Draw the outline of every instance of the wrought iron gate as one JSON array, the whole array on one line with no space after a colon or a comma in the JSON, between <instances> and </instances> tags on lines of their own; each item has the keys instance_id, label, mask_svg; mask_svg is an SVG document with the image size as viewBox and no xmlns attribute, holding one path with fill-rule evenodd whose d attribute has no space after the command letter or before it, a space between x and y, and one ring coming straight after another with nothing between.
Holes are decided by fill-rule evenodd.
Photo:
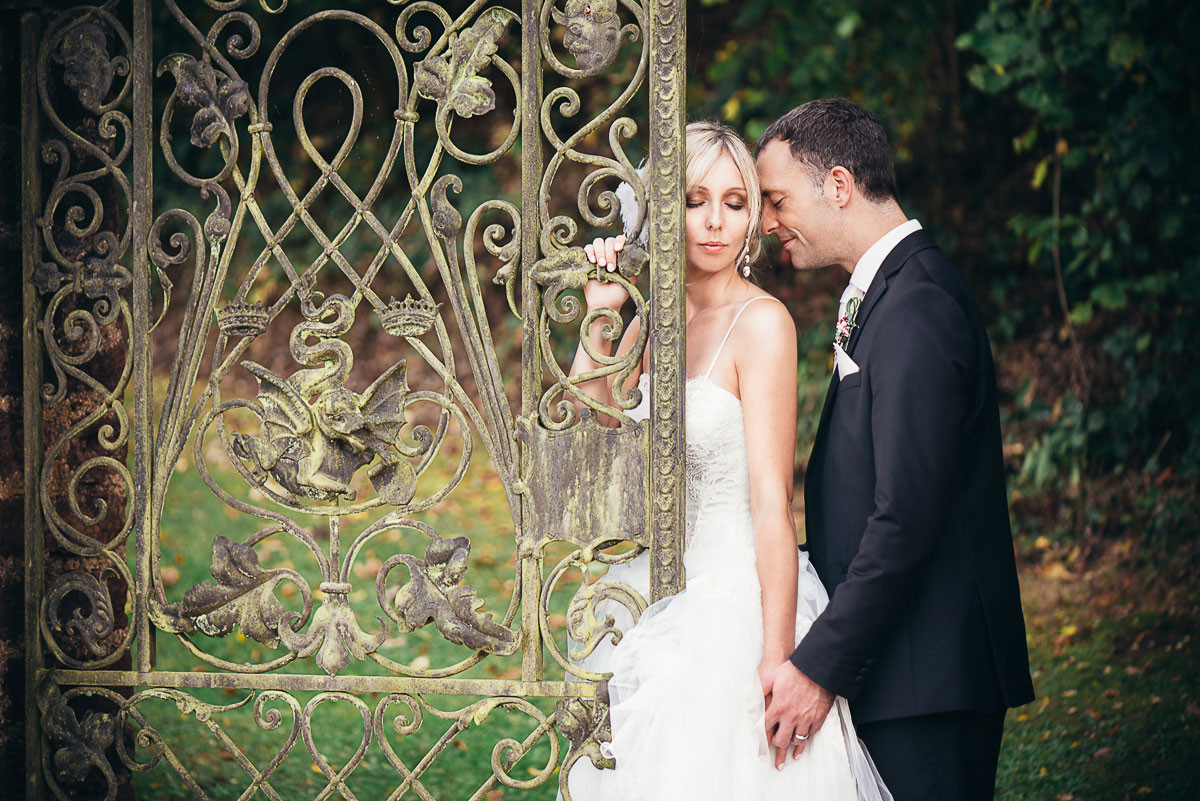
<instances>
[{"instance_id":1,"label":"wrought iron gate","mask_svg":"<svg viewBox=\"0 0 1200 801\"><path fill-rule=\"evenodd\" d=\"M684 21L682 0L503 0L450 3L362 0L343 11L305 0L114 0L22 17L22 141L24 266L29 798L117 798L133 776L149 797L355 798L360 777L383 770L386 796L450 797L428 780L439 763L478 764L462 793L476 799L559 785L582 755L598 763L607 725L603 676L583 670L573 658L621 634L599 604L622 604L636 616L648 599L597 572L650 549L653 598L681 587L683 338L682 215ZM593 272L579 248L582 230L616 227L616 182L633 186L649 236L603 278L629 290L641 330L632 352L610 357L584 344L601 368L570 376L570 352L595 322L613 342L627 325L613 312L586 313L576 294ZM470 538L430 523L468 476L490 464L511 521L510 553L488 558L514 571L487 612ZM631 420L637 389L598 403L578 388L582 381L629 374L650 342L651 419ZM361 718L346 745L325 746L330 729L313 723L320 706ZM482 761L467 762L461 739L501 717L508 721ZM510 399L498 346L510 330L520 349L519 399ZM224 510L209 526L179 531L172 510L191 504ZM476 197L481 175L519 177L520 198ZM294 67L335 38L358 42L342 62ZM200 540L211 578L178 581L194 568L174 544ZM301 758L316 782L301 794L280 777ZM642 142L650 169L639 176L626 145ZM316 112L309 96L347 110L339 121ZM386 69L355 75L368 50ZM376 161L364 182L348 166L366 157ZM163 52L163 42L183 40L182 52ZM640 132L630 110L649 120Z\"/></svg>"}]
</instances>

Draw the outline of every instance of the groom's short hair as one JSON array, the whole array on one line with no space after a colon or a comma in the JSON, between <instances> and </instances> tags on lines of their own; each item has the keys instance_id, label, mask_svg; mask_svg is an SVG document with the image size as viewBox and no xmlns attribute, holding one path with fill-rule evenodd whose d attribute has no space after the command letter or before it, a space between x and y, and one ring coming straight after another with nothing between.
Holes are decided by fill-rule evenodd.
<instances>
[{"instance_id":1,"label":"groom's short hair","mask_svg":"<svg viewBox=\"0 0 1200 801\"><path fill-rule=\"evenodd\" d=\"M872 113L860 105L844 98L826 98L809 101L793 109L770 125L758 140L758 150L776 139L787 142L792 156L804 164L819 186L834 166L842 166L850 172L867 199L877 202L896 198L896 184L892 154L882 125Z\"/></svg>"}]
</instances>

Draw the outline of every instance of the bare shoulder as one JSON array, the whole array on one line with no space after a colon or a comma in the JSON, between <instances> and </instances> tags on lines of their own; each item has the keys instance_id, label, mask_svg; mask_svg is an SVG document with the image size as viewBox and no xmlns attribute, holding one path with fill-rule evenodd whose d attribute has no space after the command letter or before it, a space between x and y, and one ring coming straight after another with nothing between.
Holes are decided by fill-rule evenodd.
<instances>
[{"instance_id":1,"label":"bare shoulder","mask_svg":"<svg viewBox=\"0 0 1200 801\"><path fill-rule=\"evenodd\" d=\"M795 323L785 305L769 294L764 293L755 298L754 302L745 308L736 325L734 363L739 376L739 383L764 379L776 373L794 375L797 356L797 340Z\"/></svg>"},{"instance_id":2,"label":"bare shoulder","mask_svg":"<svg viewBox=\"0 0 1200 801\"><path fill-rule=\"evenodd\" d=\"M776 341L795 344L796 328L791 314L784 304L772 295L763 293L752 299L755 301L746 306L737 324L739 340L755 347Z\"/></svg>"}]
</instances>

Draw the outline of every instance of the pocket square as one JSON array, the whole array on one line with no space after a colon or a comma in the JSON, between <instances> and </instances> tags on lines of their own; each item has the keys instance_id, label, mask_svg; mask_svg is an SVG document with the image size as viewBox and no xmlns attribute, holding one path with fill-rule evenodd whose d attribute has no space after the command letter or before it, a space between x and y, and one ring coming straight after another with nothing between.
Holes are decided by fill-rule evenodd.
<instances>
[{"instance_id":1,"label":"pocket square","mask_svg":"<svg viewBox=\"0 0 1200 801\"><path fill-rule=\"evenodd\" d=\"M839 345L835 345L835 364L839 377L840 381L853 374L859 372L859 367L846 353Z\"/></svg>"}]
</instances>

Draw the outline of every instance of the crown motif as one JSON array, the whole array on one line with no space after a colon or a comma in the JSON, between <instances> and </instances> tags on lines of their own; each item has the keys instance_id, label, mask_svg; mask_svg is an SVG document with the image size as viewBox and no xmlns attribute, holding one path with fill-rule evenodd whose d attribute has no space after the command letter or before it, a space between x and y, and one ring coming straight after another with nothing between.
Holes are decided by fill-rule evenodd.
<instances>
[{"instance_id":1,"label":"crown motif","mask_svg":"<svg viewBox=\"0 0 1200 801\"><path fill-rule=\"evenodd\" d=\"M256 336L264 332L269 322L269 313L261 302L248 303L239 301L232 301L216 312L217 323L223 333L230 336Z\"/></svg>"},{"instance_id":2,"label":"crown motif","mask_svg":"<svg viewBox=\"0 0 1200 801\"><path fill-rule=\"evenodd\" d=\"M403 302L399 302L392 296L386 310L379 313L383 327L389 333L396 336L420 336L426 333L434 324L438 310L442 304L421 300L415 300L409 293Z\"/></svg>"}]
</instances>

